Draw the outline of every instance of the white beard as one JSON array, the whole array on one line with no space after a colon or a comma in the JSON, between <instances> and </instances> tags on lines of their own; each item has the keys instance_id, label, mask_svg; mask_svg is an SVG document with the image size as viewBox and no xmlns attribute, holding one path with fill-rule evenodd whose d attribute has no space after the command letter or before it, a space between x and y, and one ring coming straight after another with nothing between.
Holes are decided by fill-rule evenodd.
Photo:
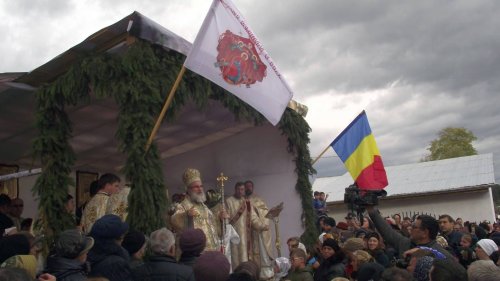
<instances>
[{"instance_id":1,"label":"white beard","mask_svg":"<svg viewBox=\"0 0 500 281\"><path fill-rule=\"evenodd\" d=\"M204 203L206 201L206 197L205 192L203 192L199 194L188 191L188 195L189 195L192 201L199 203Z\"/></svg>"}]
</instances>

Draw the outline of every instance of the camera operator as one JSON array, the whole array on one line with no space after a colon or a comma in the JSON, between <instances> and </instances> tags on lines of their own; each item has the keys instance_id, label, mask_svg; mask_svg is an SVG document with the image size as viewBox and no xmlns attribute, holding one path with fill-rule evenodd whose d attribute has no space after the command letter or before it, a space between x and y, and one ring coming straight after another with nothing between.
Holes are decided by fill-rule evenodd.
<instances>
[{"instance_id":1,"label":"camera operator","mask_svg":"<svg viewBox=\"0 0 500 281\"><path fill-rule=\"evenodd\" d=\"M386 243L392 245L397 251L400 258L402 258L404 252L417 246L424 246L435 249L445 255L448 260L454 261L453 255L436 242L436 238L439 228L438 221L432 217L427 215L419 215L412 226L410 236L409 238L402 235L397 231L391 228L379 213L377 209L374 208L374 206L368 205L366 209L376 228L383 238Z\"/></svg>"}]
</instances>

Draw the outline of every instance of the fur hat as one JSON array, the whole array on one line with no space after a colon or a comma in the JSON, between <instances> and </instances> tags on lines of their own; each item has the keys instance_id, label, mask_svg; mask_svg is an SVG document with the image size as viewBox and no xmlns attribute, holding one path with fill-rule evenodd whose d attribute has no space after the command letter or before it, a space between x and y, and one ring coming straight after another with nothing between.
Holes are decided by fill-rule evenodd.
<instances>
[{"instance_id":1,"label":"fur hat","mask_svg":"<svg viewBox=\"0 0 500 281\"><path fill-rule=\"evenodd\" d=\"M191 183L192 183L196 181L201 181L201 176L200 172L196 169L192 168L187 168L184 173L182 178L183 182L187 188Z\"/></svg>"},{"instance_id":2,"label":"fur hat","mask_svg":"<svg viewBox=\"0 0 500 281\"><path fill-rule=\"evenodd\" d=\"M359 250L363 250L365 246L364 243L363 239L359 238L350 238L346 240L346 241L343 245L343 249L347 251L352 252Z\"/></svg>"},{"instance_id":3,"label":"fur hat","mask_svg":"<svg viewBox=\"0 0 500 281\"><path fill-rule=\"evenodd\" d=\"M102 217L95 222L90 232L90 236L91 236L95 239L101 238L102 239L117 239L124 235L127 231L129 227L127 223L121 221L120 216L109 214Z\"/></svg>"},{"instance_id":4,"label":"fur hat","mask_svg":"<svg viewBox=\"0 0 500 281\"><path fill-rule=\"evenodd\" d=\"M218 251L206 251L197 259L193 267L194 274L195 280L212 281L225 281L228 279L230 270L230 265L228 260L225 255Z\"/></svg>"},{"instance_id":5,"label":"fur hat","mask_svg":"<svg viewBox=\"0 0 500 281\"><path fill-rule=\"evenodd\" d=\"M93 247L94 243L94 239L91 237L87 237L79 231L75 229L71 229L62 232L59 236L54 246L55 251L57 256L66 258L73 259L89 251Z\"/></svg>"},{"instance_id":6,"label":"fur hat","mask_svg":"<svg viewBox=\"0 0 500 281\"><path fill-rule=\"evenodd\" d=\"M188 229L182 232L179 239L179 246L183 254L187 254L197 256L203 251L206 245L206 237L204 233L201 229Z\"/></svg>"}]
</instances>

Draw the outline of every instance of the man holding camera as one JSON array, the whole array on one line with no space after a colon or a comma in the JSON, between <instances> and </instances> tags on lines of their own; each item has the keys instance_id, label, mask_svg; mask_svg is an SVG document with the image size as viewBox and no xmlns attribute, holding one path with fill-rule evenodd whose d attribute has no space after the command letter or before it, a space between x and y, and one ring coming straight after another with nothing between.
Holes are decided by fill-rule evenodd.
<instances>
[{"instance_id":1,"label":"man holding camera","mask_svg":"<svg viewBox=\"0 0 500 281\"><path fill-rule=\"evenodd\" d=\"M453 260L453 255L437 243L436 239L439 229L438 221L432 217L427 215L419 215L412 226L410 236L409 238L402 235L398 232L390 227L384 219L374 207L369 205L366 209L376 228L380 233L386 243L392 245L397 250L399 257L403 257L403 253L412 248L419 246L423 246L435 249L445 255L447 259Z\"/></svg>"}]
</instances>

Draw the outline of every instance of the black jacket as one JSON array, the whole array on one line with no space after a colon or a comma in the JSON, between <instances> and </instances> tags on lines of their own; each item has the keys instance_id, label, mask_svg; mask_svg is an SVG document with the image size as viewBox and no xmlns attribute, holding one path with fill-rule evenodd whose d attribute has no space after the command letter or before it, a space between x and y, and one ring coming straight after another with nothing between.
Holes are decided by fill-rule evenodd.
<instances>
[{"instance_id":1,"label":"black jacket","mask_svg":"<svg viewBox=\"0 0 500 281\"><path fill-rule=\"evenodd\" d=\"M134 280L139 281L195 281L193 271L191 267L184 265L178 264L174 258L170 256L151 256L149 260L143 265L135 269L134 270Z\"/></svg>"},{"instance_id":2,"label":"black jacket","mask_svg":"<svg viewBox=\"0 0 500 281\"><path fill-rule=\"evenodd\" d=\"M87 260L90 264L91 270L89 274L90 277L104 277L112 281L129 281L133 280L129 261L129 256L126 250L116 243L115 240L103 240L95 239L94 247L89 251Z\"/></svg>"},{"instance_id":3,"label":"black jacket","mask_svg":"<svg viewBox=\"0 0 500 281\"><path fill-rule=\"evenodd\" d=\"M320 262L320 266L316 270L314 274L314 281L329 281L336 277L346 277L345 266L342 262L337 259L333 258L329 258L331 259L324 260Z\"/></svg>"},{"instance_id":4,"label":"black jacket","mask_svg":"<svg viewBox=\"0 0 500 281\"><path fill-rule=\"evenodd\" d=\"M399 257L403 259L403 253L408 250L418 246L425 246L437 250L446 256L446 258L450 260L454 260L453 255L434 240L433 240L426 244L418 245L412 242L409 238L404 236L400 233L391 228L384 218L375 209L369 212L369 215L373 222L378 232L380 233L384 240L384 243L388 244L394 247L398 253Z\"/></svg>"},{"instance_id":5,"label":"black jacket","mask_svg":"<svg viewBox=\"0 0 500 281\"><path fill-rule=\"evenodd\" d=\"M82 263L77 260L54 256L50 256L47 260L47 264L46 268L44 272L49 273L55 276L58 281L83 281L87 280L87 275L89 268L88 263Z\"/></svg>"},{"instance_id":6,"label":"black jacket","mask_svg":"<svg viewBox=\"0 0 500 281\"><path fill-rule=\"evenodd\" d=\"M181 255L181 256L178 262L180 264L186 265L192 268L194 265L199 256L187 256Z\"/></svg>"}]
</instances>

